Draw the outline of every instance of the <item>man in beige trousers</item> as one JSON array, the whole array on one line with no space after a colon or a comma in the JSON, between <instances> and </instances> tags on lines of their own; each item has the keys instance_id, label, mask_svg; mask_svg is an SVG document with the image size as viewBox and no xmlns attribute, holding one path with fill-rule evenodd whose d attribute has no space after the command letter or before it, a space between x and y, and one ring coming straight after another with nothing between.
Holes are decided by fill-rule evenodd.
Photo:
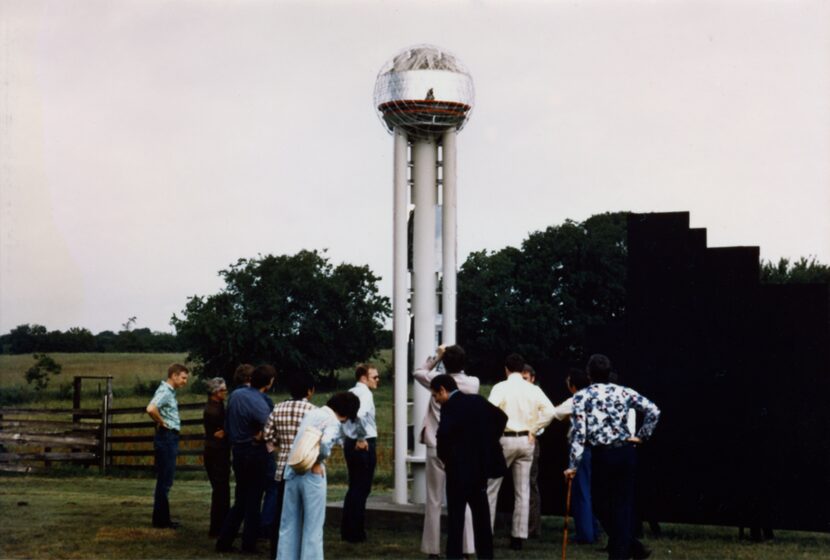
<instances>
[{"instance_id":1,"label":"man in beige trousers","mask_svg":"<svg viewBox=\"0 0 830 560\"><path fill-rule=\"evenodd\" d=\"M488 400L507 414L508 420L503 436L500 441L508 468L512 471L514 487L514 504L511 535L511 549L520 550L528 535L529 500L530 496L530 472L535 446L535 434L550 424L557 409L539 387L525 381L522 376L525 363L523 357L517 354L510 354L505 361L506 380L493 386ZM489 480L488 486L488 496L490 504L491 521L494 525L498 494L503 478Z\"/></svg>"},{"instance_id":2,"label":"man in beige trousers","mask_svg":"<svg viewBox=\"0 0 830 560\"><path fill-rule=\"evenodd\" d=\"M426 445L426 462L425 466L426 484L426 498L424 523L421 546L421 551L436 559L440 554L440 544L441 538L440 525L446 478L443 464L437 454L436 432L440 421L440 405L432 398L424 418L421 440ZM463 371L465 360L465 352L459 345L446 346L439 346L435 356L428 358L424 364L413 373L415 380L429 391L431 379L443 373L435 369L439 362L443 362L445 373L453 377L461 393L478 394L480 383L478 378L466 375ZM467 507L463 537L463 554L471 554L475 553L471 511Z\"/></svg>"}]
</instances>

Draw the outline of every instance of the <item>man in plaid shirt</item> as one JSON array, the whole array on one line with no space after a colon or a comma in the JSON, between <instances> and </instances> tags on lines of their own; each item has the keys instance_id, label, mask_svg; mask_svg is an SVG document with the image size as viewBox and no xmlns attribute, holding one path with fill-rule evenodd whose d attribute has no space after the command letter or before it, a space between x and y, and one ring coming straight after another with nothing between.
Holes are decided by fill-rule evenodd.
<instances>
[{"instance_id":1,"label":"man in plaid shirt","mask_svg":"<svg viewBox=\"0 0 830 560\"><path fill-rule=\"evenodd\" d=\"M285 484L283 476L291 447L297 434L298 428L306 413L316 407L308 401L315 392L315 385L313 377L305 372L289 376L288 383L291 399L287 400L276 405L270 415L264 427L264 439L270 451L277 450L276 469L275 479L277 483L277 499L275 519L270 528L271 554L272 558L276 556L277 544Z\"/></svg>"}]
</instances>

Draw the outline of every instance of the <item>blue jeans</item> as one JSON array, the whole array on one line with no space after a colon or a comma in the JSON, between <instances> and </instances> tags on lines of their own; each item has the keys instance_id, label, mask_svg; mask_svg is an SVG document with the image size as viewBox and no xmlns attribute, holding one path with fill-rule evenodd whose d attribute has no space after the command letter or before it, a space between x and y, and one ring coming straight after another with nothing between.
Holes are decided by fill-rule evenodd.
<instances>
[{"instance_id":1,"label":"blue jeans","mask_svg":"<svg viewBox=\"0 0 830 560\"><path fill-rule=\"evenodd\" d=\"M154 438L155 466L157 477L154 495L154 501L152 519L153 527L164 527L169 526L171 522L168 496L174 480L179 438L178 432L171 431L160 427L156 432Z\"/></svg>"},{"instance_id":2,"label":"blue jeans","mask_svg":"<svg viewBox=\"0 0 830 560\"><path fill-rule=\"evenodd\" d=\"M576 475L573 481L572 510L575 527L574 538L577 543L592 544L599 538L599 524L593 512L591 491L592 477L592 447L586 446Z\"/></svg>"},{"instance_id":3,"label":"blue jeans","mask_svg":"<svg viewBox=\"0 0 830 560\"><path fill-rule=\"evenodd\" d=\"M309 472L302 475L296 475L286 481L279 535L277 560L323 560L323 530L325 518L327 485L326 477Z\"/></svg>"},{"instance_id":4,"label":"blue jeans","mask_svg":"<svg viewBox=\"0 0 830 560\"><path fill-rule=\"evenodd\" d=\"M366 502L371 490L376 463L376 438L367 438L368 450L359 450L355 448L356 440L345 438L343 444L343 449L348 471L348 490L345 496L342 515L341 536L343 540L354 542L364 541L366 537L365 524L365 516Z\"/></svg>"},{"instance_id":5,"label":"blue jeans","mask_svg":"<svg viewBox=\"0 0 830 560\"><path fill-rule=\"evenodd\" d=\"M244 527L242 537L242 551L255 551L260 528L260 511L266 474L267 464L266 452L264 446L233 447L233 468L236 482L233 505L228 513L217 541L217 549L226 549L231 546L244 519Z\"/></svg>"}]
</instances>

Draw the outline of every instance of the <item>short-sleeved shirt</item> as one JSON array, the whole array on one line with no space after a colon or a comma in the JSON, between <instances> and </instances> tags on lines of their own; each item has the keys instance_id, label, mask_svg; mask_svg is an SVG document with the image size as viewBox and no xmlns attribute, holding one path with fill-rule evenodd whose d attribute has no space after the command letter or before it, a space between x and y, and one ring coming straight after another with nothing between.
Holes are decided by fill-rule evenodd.
<instances>
[{"instance_id":1,"label":"short-sleeved shirt","mask_svg":"<svg viewBox=\"0 0 830 560\"><path fill-rule=\"evenodd\" d=\"M172 430L180 430L181 424L176 397L176 391L166 381L162 381L151 400L150 404L155 405L158 409L161 417L166 427Z\"/></svg>"}]
</instances>

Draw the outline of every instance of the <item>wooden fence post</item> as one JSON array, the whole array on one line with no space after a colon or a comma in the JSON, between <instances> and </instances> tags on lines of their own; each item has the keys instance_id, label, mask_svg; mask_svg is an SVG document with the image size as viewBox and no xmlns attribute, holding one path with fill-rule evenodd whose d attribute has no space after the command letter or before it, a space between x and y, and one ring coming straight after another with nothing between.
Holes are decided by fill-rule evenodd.
<instances>
[{"instance_id":1,"label":"wooden fence post","mask_svg":"<svg viewBox=\"0 0 830 560\"><path fill-rule=\"evenodd\" d=\"M106 474L108 459L109 420L109 406L110 404L108 395L104 395L102 402L101 433L100 442L100 469L102 474Z\"/></svg>"}]
</instances>

